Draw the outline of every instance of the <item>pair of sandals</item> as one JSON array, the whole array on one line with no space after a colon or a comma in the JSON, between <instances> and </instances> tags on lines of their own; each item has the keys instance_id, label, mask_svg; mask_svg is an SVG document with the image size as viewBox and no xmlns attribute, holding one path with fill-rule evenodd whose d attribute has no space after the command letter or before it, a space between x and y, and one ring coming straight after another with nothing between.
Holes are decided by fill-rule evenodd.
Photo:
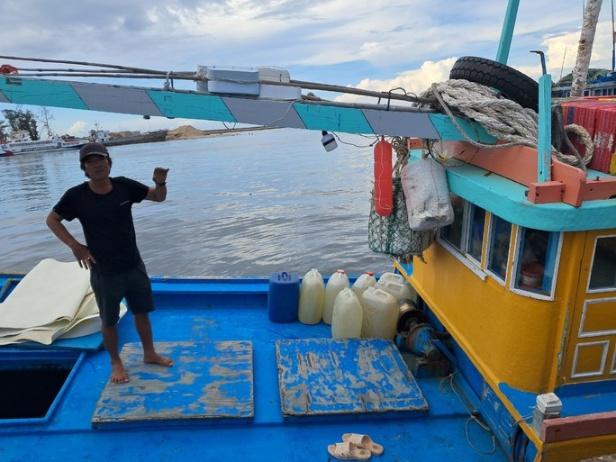
<instances>
[{"instance_id":1,"label":"pair of sandals","mask_svg":"<svg viewBox=\"0 0 616 462\"><path fill-rule=\"evenodd\" d=\"M384 450L383 446L375 442L367 435L352 433L346 433L342 435L342 442L328 445L328 452L331 457L340 460L353 460L366 461L370 459L372 455L379 455L383 454Z\"/></svg>"}]
</instances>

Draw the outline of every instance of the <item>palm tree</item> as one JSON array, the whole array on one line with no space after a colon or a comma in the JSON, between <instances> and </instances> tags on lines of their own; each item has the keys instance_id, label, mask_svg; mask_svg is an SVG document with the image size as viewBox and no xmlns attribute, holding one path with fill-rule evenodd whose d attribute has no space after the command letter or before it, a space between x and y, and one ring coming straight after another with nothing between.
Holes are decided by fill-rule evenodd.
<instances>
[{"instance_id":1,"label":"palm tree","mask_svg":"<svg viewBox=\"0 0 616 462\"><path fill-rule=\"evenodd\" d=\"M592 51L594 38L599 15L602 3L602 0L587 0L584 15L582 29L579 42L576 63L573 72L573 81L571 91L571 96L582 96L587 83L587 74L590 62Z\"/></svg>"}]
</instances>

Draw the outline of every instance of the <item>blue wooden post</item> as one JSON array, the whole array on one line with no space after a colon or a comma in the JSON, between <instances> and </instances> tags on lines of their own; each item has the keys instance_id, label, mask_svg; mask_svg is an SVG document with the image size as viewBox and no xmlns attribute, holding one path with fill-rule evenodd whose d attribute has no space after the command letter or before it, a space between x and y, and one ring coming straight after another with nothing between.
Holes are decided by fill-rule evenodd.
<instances>
[{"instance_id":1,"label":"blue wooden post","mask_svg":"<svg viewBox=\"0 0 616 462\"><path fill-rule=\"evenodd\" d=\"M508 59L512 38L514 28L516 20L519 4L519 0L509 0L505 17L501 33L501 36L497 53L496 61L506 65Z\"/></svg>"},{"instance_id":2,"label":"blue wooden post","mask_svg":"<svg viewBox=\"0 0 616 462\"><path fill-rule=\"evenodd\" d=\"M538 141L538 168L537 172L538 176L538 182L542 182L551 181L551 153L552 149L551 142L551 91L552 83L550 74L543 74L539 80L539 105L538 124L539 128Z\"/></svg>"}]
</instances>

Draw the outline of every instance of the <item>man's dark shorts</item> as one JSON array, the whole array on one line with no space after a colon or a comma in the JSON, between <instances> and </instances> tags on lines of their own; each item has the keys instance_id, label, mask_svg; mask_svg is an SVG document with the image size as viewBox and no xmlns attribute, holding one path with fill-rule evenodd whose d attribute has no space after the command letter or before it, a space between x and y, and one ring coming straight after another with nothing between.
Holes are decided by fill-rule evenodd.
<instances>
[{"instance_id":1,"label":"man's dark shorts","mask_svg":"<svg viewBox=\"0 0 616 462\"><path fill-rule=\"evenodd\" d=\"M126 271L107 274L102 273L94 268L91 269L90 280L99 309L102 322L105 327L111 327L116 325L119 319L120 302L126 297L128 307L133 314L139 314L148 313L154 310L154 306L150 280L146 271L145 265L141 262L137 267Z\"/></svg>"}]
</instances>

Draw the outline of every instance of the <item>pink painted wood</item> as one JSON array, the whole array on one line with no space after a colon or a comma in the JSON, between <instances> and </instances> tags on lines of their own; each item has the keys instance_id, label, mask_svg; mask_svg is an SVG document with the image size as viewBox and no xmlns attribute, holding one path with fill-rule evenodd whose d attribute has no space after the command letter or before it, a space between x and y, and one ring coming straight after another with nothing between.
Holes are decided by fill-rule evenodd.
<instances>
[{"instance_id":1,"label":"pink painted wood","mask_svg":"<svg viewBox=\"0 0 616 462\"><path fill-rule=\"evenodd\" d=\"M503 148L495 147L476 147L469 143L462 142L443 142L443 147L449 155L529 187L528 200L533 203L563 202L578 207L586 200L608 199L616 195L616 177L601 177L601 179L587 179L583 171L577 168L564 163L552 156L551 182L537 183L537 153L535 149L525 146L514 146ZM557 187L556 183L562 184L562 191Z\"/></svg>"},{"instance_id":2,"label":"pink painted wood","mask_svg":"<svg viewBox=\"0 0 616 462\"><path fill-rule=\"evenodd\" d=\"M548 181L550 182L538 183L532 183L529 185L528 196L527 195L529 201L536 204L562 202L565 189L565 185L561 182L557 181Z\"/></svg>"},{"instance_id":3,"label":"pink painted wood","mask_svg":"<svg viewBox=\"0 0 616 462\"><path fill-rule=\"evenodd\" d=\"M607 412L603 413L588 414L580 416L551 419L546 420L542 423L541 438L545 443L550 443L575 439L599 436L605 435L616 434L616 412Z\"/></svg>"}]
</instances>

